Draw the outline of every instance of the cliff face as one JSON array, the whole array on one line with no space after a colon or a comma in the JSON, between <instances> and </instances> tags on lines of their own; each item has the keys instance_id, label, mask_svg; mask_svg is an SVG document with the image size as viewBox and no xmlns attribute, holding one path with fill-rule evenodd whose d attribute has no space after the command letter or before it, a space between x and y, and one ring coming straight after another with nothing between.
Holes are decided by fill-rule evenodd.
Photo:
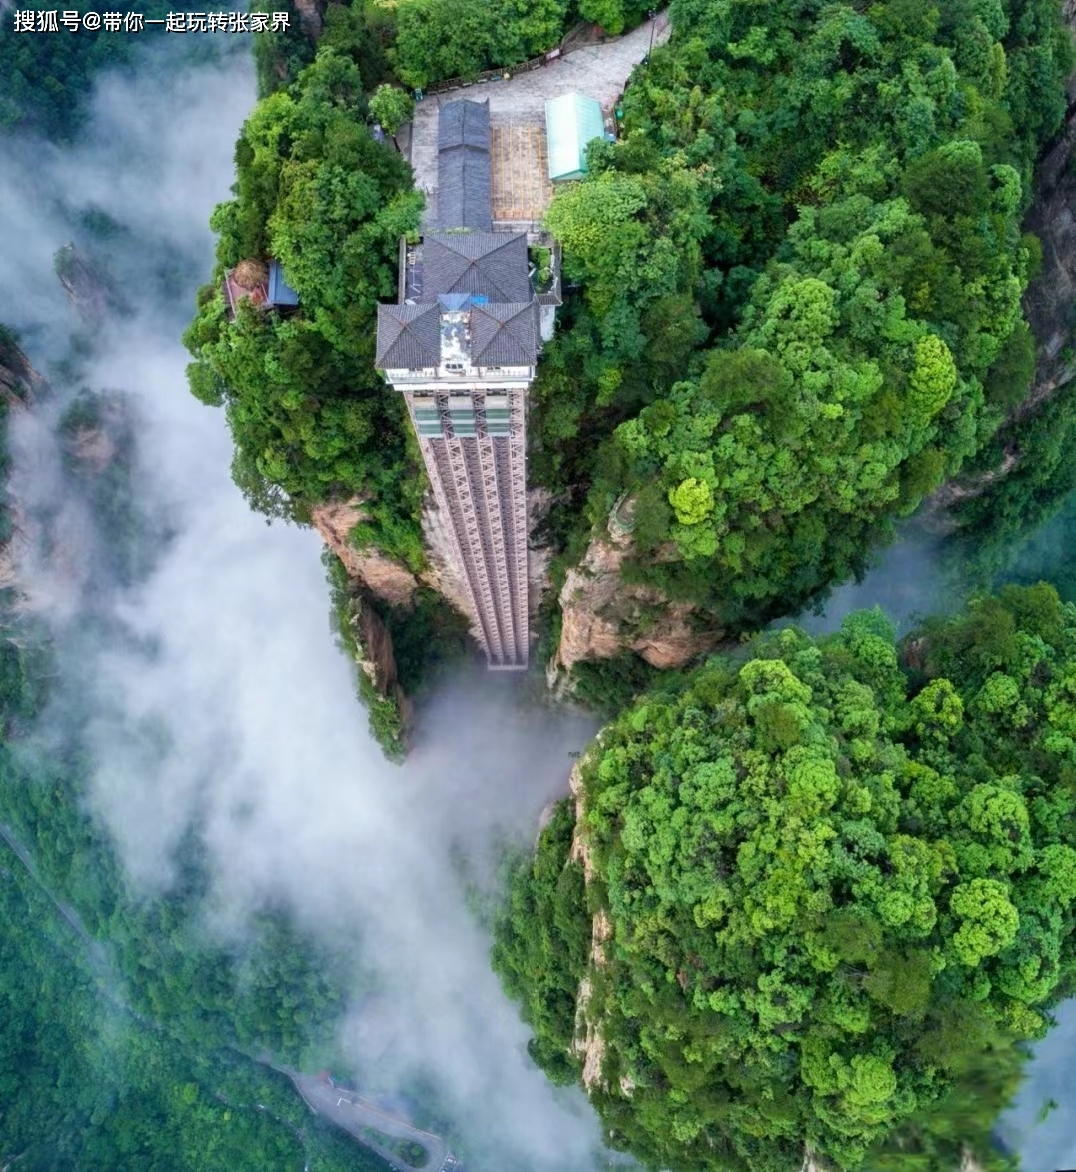
<instances>
[{"instance_id":1,"label":"cliff face","mask_svg":"<svg viewBox=\"0 0 1076 1172\"><path fill-rule=\"evenodd\" d=\"M86 326L98 327L110 311L124 311L125 303L107 274L90 258L83 253L72 243L68 243L58 250L54 257L54 269L61 284Z\"/></svg>"},{"instance_id":2,"label":"cliff face","mask_svg":"<svg viewBox=\"0 0 1076 1172\"><path fill-rule=\"evenodd\" d=\"M341 561L354 583L378 602L393 607L408 609L414 605L416 592L423 584L441 595L461 614L471 621L471 607L464 587L453 566L452 542L449 528L438 512L431 494L427 494L422 513L423 542L427 560L427 566L417 575L400 562L371 547L359 549L348 538L356 525L368 518L361 498L315 506L311 513L311 522L329 548Z\"/></svg>"},{"instance_id":3,"label":"cliff face","mask_svg":"<svg viewBox=\"0 0 1076 1172\"><path fill-rule=\"evenodd\" d=\"M1076 73L1067 82L1069 104L1064 126L1038 165L1034 203L1025 222L1026 230L1035 234L1042 244L1043 256L1041 271L1030 285L1025 298L1025 310L1038 345L1036 374L1028 397L1018 410L1022 414L1027 413L1059 386L1076 376L1072 344L1076 327L1076 182L1076 172L1071 164L1076 152ZM1076 0L1066 0L1063 8L1068 25L1076 32Z\"/></svg>"},{"instance_id":4,"label":"cliff face","mask_svg":"<svg viewBox=\"0 0 1076 1172\"><path fill-rule=\"evenodd\" d=\"M31 402L42 380L13 340L4 333L0 326L0 397L11 407L22 408Z\"/></svg>"},{"instance_id":5,"label":"cliff face","mask_svg":"<svg viewBox=\"0 0 1076 1172\"><path fill-rule=\"evenodd\" d=\"M358 650L356 658L358 666L379 696L390 702L395 708L405 740L413 722L413 707L398 680L395 656L391 637L383 622L374 609L360 599L353 608L351 618L352 630Z\"/></svg>"},{"instance_id":6,"label":"cliff face","mask_svg":"<svg viewBox=\"0 0 1076 1172\"><path fill-rule=\"evenodd\" d=\"M323 28L324 16L327 5L325 0L295 0L294 6L300 17L302 29L314 42L319 38Z\"/></svg>"},{"instance_id":7,"label":"cliff face","mask_svg":"<svg viewBox=\"0 0 1076 1172\"><path fill-rule=\"evenodd\" d=\"M581 562L568 572L558 599L562 616L561 635L551 667L551 679L583 660L611 658L625 651L637 652L647 663L660 669L678 668L717 646L726 633L701 616L690 603L670 602L654 587L622 581L620 570L633 549L631 536L613 515L605 533L593 538Z\"/></svg>"},{"instance_id":8,"label":"cliff face","mask_svg":"<svg viewBox=\"0 0 1076 1172\"><path fill-rule=\"evenodd\" d=\"M1037 237L1042 247L1042 265L1024 295L1024 310L1036 342L1036 366L1029 392L1009 417L1015 421L1029 416L1060 388L1076 378L1076 72L1067 81L1068 107L1064 124L1036 168L1034 199L1023 228ZM923 504L922 520L931 531L943 533L954 529L956 522L946 514L951 507L980 494L1018 466L1022 454L1013 447L1006 451L998 468L976 475L962 476L943 485ZM1076 36L1076 0L1065 0L1062 13Z\"/></svg>"},{"instance_id":9,"label":"cliff face","mask_svg":"<svg viewBox=\"0 0 1076 1172\"><path fill-rule=\"evenodd\" d=\"M319 505L312 510L311 521L329 548L341 561L352 578L357 580L373 597L393 606L408 607L412 605L414 593L418 586L418 579L404 566L374 549L358 550L348 539L349 532L367 516L358 497L346 501Z\"/></svg>"},{"instance_id":10,"label":"cliff face","mask_svg":"<svg viewBox=\"0 0 1076 1172\"><path fill-rule=\"evenodd\" d=\"M32 402L42 381L14 342L0 329L0 400L8 410L22 410ZM11 531L7 540L0 544L0 591L19 587L18 561L26 549L26 521L16 503L12 502L7 506L10 511Z\"/></svg>"},{"instance_id":11,"label":"cliff face","mask_svg":"<svg viewBox=\"0 0 1076 1172\"><path fill-rule=\"evenodd\" d=\"M340 619L347 629L345 643L361 670L360 693L371 714L371 726L391 757L403 757L413 717L412 704L399 680L392 636L383 618L386 606L396 612L415 612L419 604L418 591L426 587L443 597L447 608L471 618L469 601L451 565L451 537L430 496L421 515L427 566L417 575L405 565L372 547L360 549L349 539L354 527L369 518L361 498L322 504L311 510L311 523L347 573L347 589L339 604L343 609ZM419 621L429 623L429 610Z\"/></svg>"}]
</instances>

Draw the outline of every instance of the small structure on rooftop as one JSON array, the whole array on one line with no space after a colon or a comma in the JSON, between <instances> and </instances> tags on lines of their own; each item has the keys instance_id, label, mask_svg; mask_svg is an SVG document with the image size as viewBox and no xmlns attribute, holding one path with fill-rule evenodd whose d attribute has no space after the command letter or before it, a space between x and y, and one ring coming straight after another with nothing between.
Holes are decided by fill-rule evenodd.
<instances>
[{"instance_id":1,"label":"small structure on rooftop","mask_svg":"<svg viewBox=\"0 0 1076 1172\"><path fill-rule=\"evenodd\" d=\"M545 112L549 179L555 182L582 178L586 171L586 147L594 138L603 138L605 134L604 122L600 104L596 99L570 92L545 102Z\"/></svg>"}]
</instances>

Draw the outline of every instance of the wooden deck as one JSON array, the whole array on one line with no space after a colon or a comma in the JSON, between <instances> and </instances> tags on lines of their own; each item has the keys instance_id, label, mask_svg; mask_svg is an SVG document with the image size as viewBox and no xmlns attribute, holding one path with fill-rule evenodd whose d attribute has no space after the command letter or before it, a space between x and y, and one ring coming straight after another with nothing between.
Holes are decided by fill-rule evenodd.
<instances>
[{"instance_id":1,"label":"wooden deck","mask_svg":"<svg viewBox=\"0 0 1076 1172\"><path fill-rule=\"evenodd\" d=\"M549 180L544 126L540 123L530 124L495 124L491 126L492 198L492 219L496 222L540 221L552 197L552 186Z\"/></svg>"}]
</instances>

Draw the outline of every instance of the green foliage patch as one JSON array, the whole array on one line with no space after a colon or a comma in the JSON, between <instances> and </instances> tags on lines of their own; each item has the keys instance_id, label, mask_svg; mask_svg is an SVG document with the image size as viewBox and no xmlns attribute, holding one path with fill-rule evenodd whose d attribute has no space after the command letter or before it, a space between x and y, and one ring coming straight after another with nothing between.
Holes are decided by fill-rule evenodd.
<instances>
[{"instance_id":1,"label":"green foliage patch","mask_svg":"<svg viewBox=\"0 0 1076 1172\"><path fill-rule=\"evenodd\" d=\"M440 80L456 77L472 77L485 70L516 65L533 58L553 47L562 38L569 6L567 0L534 0L522 5L513 0L402 0L395 6L396 42L390 53L397 76L408 87L421 88Z\"/></svg>"},{"instance_id":2,"label":"green foliage patch","mask_svg":"<svg viewBox=\"0 0 1076 1172\"><path fill-rule=\"evenodd\" d=\"M1063 79L1072 62L1071 43L1052 0L925 6L900 0L871 4L673 0L673 39L636 72L623 99L620 142L590 144L588 177L557 192L546 222L563 247L566 278L582 285L545 357L535 393L536 476L556 491L591 490L576 523L589 529L626 490L641 504L633 579L702 605L728 627L746 629L801 607L832 584L862 571L872 548L931 491L983 448L1029 383L1033 351L1019 303L1038 250L1019 233L1034 159L1064 114Z\"/></svg>"},{"instance_id":3,"label":"green foliage patch","mask_svg":"<svg viewBox=\"0 0 1076 1172\"><path fill-rule=\"evenodd\" d=\"M0 24L0 76L4 79L0 96L0 130L38 133L59 141L70 140L86 120L86 104L97 75L104 70L130 66L138 46L148 39L156 43L164 36L162 26L149 26L141 34L81 29L73 33L60 26L57 32L14 33L13 10L7 9ZM148 0L138 3L122 2L109 5L108 11L121 14L140 13L147 19L164 19L171 8L162 0ZM19 11L30 9L60 13L41 0L19 5ZM72 4L63 11L98 12L94 6L86 2Z\"/></svg>"},{"instance_id":4,"label":"green foliage patch","mask_svg":"<svg viewBox=\"0 0 1076 1172\"><path fill-rule=\"evenodd\" d=\"M566 805L540 840L536 858L516 870L493 961L536 1032L531 1051L557 1081L579 1073L582 1059L573 1044L587 1025L605 1042L599 1077L590 1094L614 1141L653 1167L774 1171L798 1166L805 1142L829 1168L902 1167L900 1152L918 1153L920 1168L959 1159L961 1142L986 1148L992 1115L1015 1086L1023 1041L1043 1036L1052 1005L1071 988L1076 971L1072 909L1076 894L1076 608L1042 584L978 598L953 619L932 620L904 645L902 666L891 628L879 611L850 615L839 634L815 640L792 628L760 640L744 661L714 660L675 689L649 694L606 729L584 763L581 822ZM595 876L585 892L568 850L574 826ZM588 964L589 912L605 923Z\"/></svg>"},{"instance_id":5,"label":"green foliage patch","mask_svg":"<svg viewBox=\"0 0 1076 1172\"><path fill-rule=\"evenodd\" d=\"M10 590L0 593L0 826L26 851L23 858L4 840L0 848L0 1162L44 1172L125 1168L223 1170L306 1168L327 1172L385 1169L384 1162L310 1116L285 1079L253 1059L316 1064L329 1053L347 979L338 959L297 928L284 908L266 907L253 919L247 940L225 944L205 933L208 867L196 834L189 833L174 853L175 882L154 896L131 889L109 836L91 819L91 776L98 763L88 749L86 703L74 663L58 660L45 629ZM68 492L83 494L107 540L108 563L87 566L92 573L136 582L151 562L153 533L140 515L132 485L135 457L133 424L121 396L80 394L59 418L58 431ZM8 332L0 331L0 360L16 371L22 361ZM90 436L106 442L109 450L86 446ZM0 427L0 447L6 463L6 437Z\"/></svg>"},{"instance_id":6,"label":"green foliage patch","mask_svg":"<svg viewBox=\"0 0 1076 1172\"><path fill-rule=\"evenodd\" d=\"M236 447L233 474L253 506L273 515L301 515L304 506L334 497L374 498L371 538L388 554L413 561L419 544L417 513L424 482L411 449L402 401L373 369L377 302L394 297L399 237L416 227L423 197L411 189L410 169L392 148L375 142L367 131L361 71L351 58L323 44L314 63L304 69L294 84L263 99L246 124L237 146L236 199L217 207L212 223L219 236L216 279L199 294L199 312L184 338L195 360L189 369L191 390L206 403L225 407ZM285 315L256 308L244 297L231 321L222 290L224 272L244 260L262 261L276 257L300 298L299 311Z\"/></svg>"}]
</instances>

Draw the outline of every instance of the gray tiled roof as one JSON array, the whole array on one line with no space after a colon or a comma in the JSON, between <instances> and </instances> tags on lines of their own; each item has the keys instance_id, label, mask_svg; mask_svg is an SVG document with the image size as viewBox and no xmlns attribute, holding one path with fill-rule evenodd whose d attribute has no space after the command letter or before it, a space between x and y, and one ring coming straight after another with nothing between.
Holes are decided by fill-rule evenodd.
<instances>
[{"instance_id":1,"label":"gray tiled roof","mask_svg":"<svg viewBox=\"0 0 1076 1172\"><path fill-rule=\"evenodd\" d=\"M489 232L492 222L490 136L488 100L480 103L462 99L448 103L440 109L438 124L438 222L443 229L466 228Z\"/></svg>"},{"instance_id":2,"label":"gray tiled roof","mask_svg":"<svg viewBox=\"0 0 1076 1172\"><path fill-rule=\"evenodd\" d=\"M492 225L491 176L490 151L464 145L441 150L438 159L438 223L444 229L467 228L488 232Z\"/></svg>"},{"instance_id":3,"label":"gray tiled roof","mask_svg":"<svg viewBox=\"0 0 1076 1172\"><path fill-rule=\"evenodd\" d=\"M539 345L539 322L536 302L532 300L525 303L499 303L473 307L471 312L472 360L476 366L511 366L534 365L537 361Z\"/></svg>"},{"instance_id":4,"label":"gray tiled roof","mask_svg":"<svg viewBox=\"0 0 1076 1172\"><path fill-rule=\"evenodd\" d=\"M380 304L378 308L378 323L375 365L380 368L398 368L417 369L440 365L440 311L437 305Z\"/></svg>"},{"instance_id":5,"label":"gray tiled roof","mask_svg":"<svg viewBox=\"0 0 1076 1172\"><path fill-rule=\"evenodd\" d=\"M524 303L534 298L530 283L526 234L462 232L458 233L436 233L425 236L423 244L423 301L434 301L439 294L459 292L485 295L491 302Z\"/></svg>"},{"instance_id":6,"label":"gray tiled roof","mask_svg":"<svg viewBox=\"0 0 1076 1172\"><path fill-rule=\"evenodd\" d=\"M490 128L488 99L482 102L459 99L446 104L439 110L438 135L438 149L442 151L454 147L465 146L483 148L488 152L490 148Z\"/></svg>"}]
</instances>

